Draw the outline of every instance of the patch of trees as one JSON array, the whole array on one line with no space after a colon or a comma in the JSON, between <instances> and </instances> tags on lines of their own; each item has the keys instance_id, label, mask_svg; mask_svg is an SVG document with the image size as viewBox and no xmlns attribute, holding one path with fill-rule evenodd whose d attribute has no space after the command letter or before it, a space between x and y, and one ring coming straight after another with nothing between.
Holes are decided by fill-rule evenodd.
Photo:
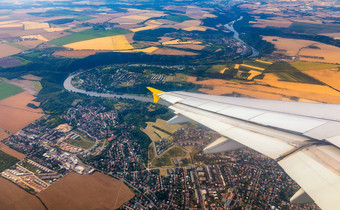
<instances>
[{"instance_id":1,"label":"patch of trees","mask_svg":"<svg viewBox=\"0 0 340 210\"><path fill-rule=\"evenodd\" d=\"M149 30L139 31L134 34L133 39L136 41L146 41L157 42L161 39L158 37L161 37L168 33L171 33L179 31L173 28L158 28L160 29Z\"/></svg>"}]
</instances>

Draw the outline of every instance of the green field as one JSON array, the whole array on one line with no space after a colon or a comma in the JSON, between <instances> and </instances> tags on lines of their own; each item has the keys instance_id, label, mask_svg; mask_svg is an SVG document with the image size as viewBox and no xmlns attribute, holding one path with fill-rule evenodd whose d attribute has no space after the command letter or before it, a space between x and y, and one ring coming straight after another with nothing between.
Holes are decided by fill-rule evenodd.
<instances>
[{"instance_id":1,"label":"green field","mask_svg":"<svg viewBox=\"0 0 340 210\"><path fill-rule=\"evenodd\" d=\"M70 35L53 40L47 43L59 46L60 46L76 42L88 40L98 38L110 36L120 35L130 33L132 32L128 30L116 29L106 31L102 29L97 29L99 30L94 29L90 29L88 30L83 31L75 33L74 33Z\"/></svg>"},{"instance_id":2,"label":"green field","mask_svg":"<svg viewBox=\"0 0 340 210\"><path fill-rule=\"evenodd\" d=\"M176 147L174 147L172 148L161 156L162 157L155 158L152 163L152 165L157 167L168 166L172 166L173 164L171 159L175 157L183 157L187 154L186 153L182 148Z\"/></svg>"},{"instance_id":3,"label":"green field","mask_svg":"<svg viewBox=\"0 0 340 210\"><path fill-rule=\"evenodd\" d=\"M18 159L11 156L7 154L0 150L0 172L1 172L18 162L20 161Z\"/></svg>"},{"instance_id":4,"label":"green field","mask_svg":"<svg viewBox=\"0 0 340 210\"><path fill-rule=\"evenodd\" d=\"M335 33L340 32L340 28L338 25L326 24L317 24L309 23L297 22L293 22L289 28L291 30L295 32L308 34L312 34L329 33Z\"/></svg>"},{"instance_id":5,"label":"green field","mask_svg":"<svg viewBox=\"0 0 340 210\"><path fill-rule=\"evenodd\" d=\"M187 20L191 20L193 19L189 17L184 15L168 15L170 16L165 16L164 19L171 21L177 22L179 23L183 22Z\"/></svg>"},{"instance_id":6,"label":"green field","mask_svg":"<svg viewBox=\"0 0 340 210\"><path fill-rule=\"evenodd\" d=\"M32 172L36 175L38 175L38 171L42 171L41 170L33 165L29 164L26 159L25 160L20 163L22 163L21 165L25 168Z\"/></svg>"},{"instance_id":7,"label":"green field","mask_svg":"<svg viewBox=\"0 0 340 210\"><path fill-rule=\"evenodd\" d=\"M286 62L280 61L281 62L276 62L268 67L264 72L265 73L273 73L280 78L280 80L284 81L295 82L307 83L312 84L321 84L319 81L303 73L297 69Z\"/></svg>"},{"instance_id":8,"label":"green field","mask_svg":"<svg viewBox=\"0 0 340 210\"><path fill-rule=\"evenodd\" d=\"M6 83L2 81L0 81L0 100L2 100L3 99L17 94L22 92L24 91L20 88L14 85Z\"/></svg>"},{"instance_id":9,"label":"green field","mask_svg":"<svg viewBox=\"0 0 340 210\"><path fill-rule=\"evenodd\" d=\"M245 61L243 62L244 64L258 67L262 68L266 68L272 64L270 64L262 63L257 61L249 60L250 61Z\"/></svg>"},{"instance_id":10,"label":"green field","mask_svg":"<svg viewBox=\"0 0 340 210\"><path fill-rule=\"evenodd\" d=\"M78 17L74 17L73 19L79 21L84 21L92 19L94 19L94 17L88 16L76 16Z\"/></svg>"},{"instance_id":11,"label":"green field","mask_svg":"<svg viewBox=\"0 0 340 210\"><path fill-rule=\"evenodd\" d=\"M80 135L80 137L76 139L72 139L70 138L64 141L66 142L77 147L84 148L82 149L87 149L91 148L94 144L95 143L88 138L80 133L76 132L75 133L79 135Z\"/></svg>"},{"instance_id":12,"label":"green field","mask_svg":"<svg viewBox=\"0 0 340 210\"><path fill-rule=\"evenodd\" d=\"M221 64L223 65L214 65L210 67L207 71L209 73L220 73L220 71L228 67L226 66L228 65Z\"/></svg>"},{"instance_id":13,"label":"green field","mask_svg":"<svg viewBox=\"0 0 340 210\"><path fill-rule=\"evenodd\" d=\"M294 61L296 62L291 62L290 65L298 69L299 70L303 71L308 70L315 70L328 69L339 68L340 66L340 65L331 64L321 63L314 62L310 62Z\"/></svg>"},{"instance_id":14,"label":"green field","mask_svg":"<svg viewBox=\"0 0 340 210\"><path fill-rule=\"evenodd\" d=\"M27 50L29 50L29 48L25 46L21 45L18 44L13 42L8 42L10 43L6 43L13 47L17 48L24 51Z\"/></svg>"}]
</instances>

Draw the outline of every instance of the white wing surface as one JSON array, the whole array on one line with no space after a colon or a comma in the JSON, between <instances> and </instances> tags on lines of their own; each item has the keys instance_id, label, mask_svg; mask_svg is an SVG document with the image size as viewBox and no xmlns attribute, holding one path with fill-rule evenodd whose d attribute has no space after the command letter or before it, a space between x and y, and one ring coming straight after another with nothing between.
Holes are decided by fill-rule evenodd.
<instances>
[{"instance_id":1,"label":"white wing surface","mask_svg":"<svg viewBox=\"0 0 340 210\"><path fill-rule=\"evenodd\" d=\"M332 104L291 102L277 101L221 96L215 96L203 94L183 92L163 92L149 87L154 95L155 103L160 98L171 103L169 107L178 115L169 121L169 123L179 123L191 119L225 136L208 145L204 150L205 153L213 153L232 150L246 146L255 150L276 160L279 164L302 188L290 199L294 203L301 203L308 202L312 199L323 209L329 210L338 209L340 204L340 105Z\"/></svg>"}]
</instances>

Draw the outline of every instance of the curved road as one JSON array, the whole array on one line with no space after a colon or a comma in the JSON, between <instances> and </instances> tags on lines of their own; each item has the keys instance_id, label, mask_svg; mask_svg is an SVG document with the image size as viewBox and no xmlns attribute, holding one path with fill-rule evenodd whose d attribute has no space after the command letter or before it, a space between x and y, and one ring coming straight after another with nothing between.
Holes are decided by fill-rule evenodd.
<instances>
[{"instance_id":1,"label":"curved road","mask_svg":"<svg viewBox=\"0 0 340 210\"><path fill-rule=\"evenodd\" d=\"M88 96L98 97L109 98L115 98L132 99L145 102L153 102L153 99L151 98L140 96L139 96L124 94L121 95L109 93L100 93L92 91L88 91L77 88L73 86L71 82L74 77L84 72L81 72L76 74L70 75L68 76L63 85L65 89L71 92L79 93L84 94ZM170 104L164 101L160 101L157 103L168 106Z\"/></svg>"}]
</instances>

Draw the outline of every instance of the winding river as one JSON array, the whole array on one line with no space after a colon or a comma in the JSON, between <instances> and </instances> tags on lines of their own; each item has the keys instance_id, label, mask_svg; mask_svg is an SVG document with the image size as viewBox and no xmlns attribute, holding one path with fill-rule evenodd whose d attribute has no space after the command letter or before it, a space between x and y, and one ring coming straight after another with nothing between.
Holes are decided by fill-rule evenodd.
<instances>
[{"instance_id":1,"label":"winding river","mask_svg":"<svg viewBox=\"0 0 340 210\"><path fill-rule=\"evenodd\" d=\"M259 51L257 50L253 47L249 45L239 38L239 34L234 28L234 23L243 19L243 17L242 15L239 19L232 21L227 24L224 25L226 28L234 33L233 37L240 42L247 46L251 48L252 52L253 53L249 56L248 56L249 58L256 57L259 55Z\"/></svg>"},{"instance_id":2,"label":"winding river","mask_svg":"<svg viewBox=\"0 0 340 210\"><path fill-rule=\"evenodd\" d=\"M123 95L108 93L100 93L92 91L88 91L74 87L72 84L72 79L76 76L84 72L78 72L80 73L73 74L68 76L63 85L65 89L71 92L84 94L88 96L98 97L109 98L114 98L131 99L146 102L153 102L153 99L148 97L138 96L134 95L122 94ZM168 102L164 101L160 101L157 103L168 106L170 105Z\"/></svg>"}]
</instances>

